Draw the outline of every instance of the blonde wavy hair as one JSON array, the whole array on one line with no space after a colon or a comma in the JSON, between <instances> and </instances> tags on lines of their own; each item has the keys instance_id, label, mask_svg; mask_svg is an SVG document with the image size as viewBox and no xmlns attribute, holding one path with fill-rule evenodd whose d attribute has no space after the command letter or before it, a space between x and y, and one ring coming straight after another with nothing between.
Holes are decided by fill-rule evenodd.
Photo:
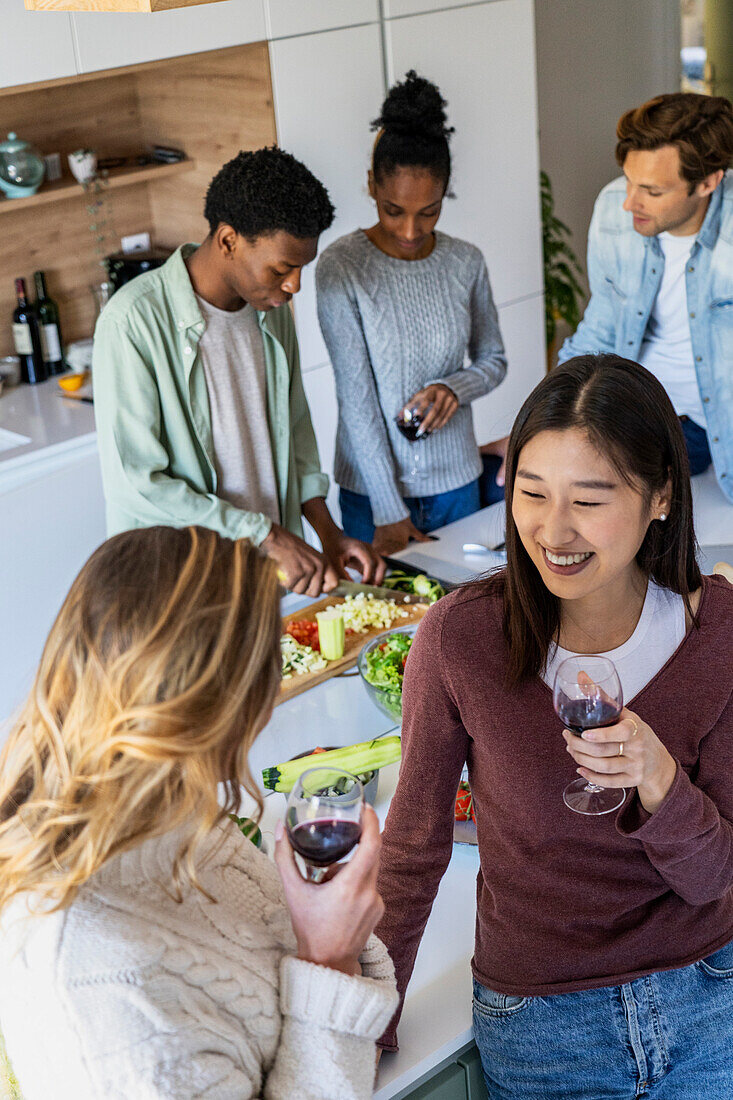
<instances>
[{"instance_id":1,"label":"blonde wavy hair","mask_svg":"<svg viewBox=\"0 0 733 1100\"><path fill-rule=\"evenodd\" d=\"M178 827L182 838L172 869L171 888L178 899L186 881L201 889L196 876L196 851L218 823L239 809L242 785L262 812L262 797L247 766L248 751L270 714L281 676L278 582L275 565L246 541L232 541L206 529L158 527L127 532L110 539L91 556L72 585L46 643L34 687L0 757L0 911L15 896L27 892L44 900L44 911L67 908L82 885L110 858Z\"/></svg>"}]
</instances>

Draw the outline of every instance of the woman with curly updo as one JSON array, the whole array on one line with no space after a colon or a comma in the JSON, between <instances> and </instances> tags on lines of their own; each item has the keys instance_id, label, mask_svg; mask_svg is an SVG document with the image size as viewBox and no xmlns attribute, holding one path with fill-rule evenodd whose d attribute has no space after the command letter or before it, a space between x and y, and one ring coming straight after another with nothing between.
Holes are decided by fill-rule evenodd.
<instances>
[{"instance_id":1,"label":"woman with curly updo","mask_svg":"<svg viewBox=\"0 0 733 1100\"><path fill-rule=\"evenodd\" d=\"M479 477L483 469L472 425L471 402L496 387L507 373L504 351L484 257L477 247L436 230L451 171L446 105L436 85L411 71L389 93L372 128L377 130L368 182L379 220L367 230L358 229L337 240L321 255L316 274L319 320L335 373L339 412L335 462L344 531L387 554L404 548L410 539L425 540L425 533L479 509ZM418 434L414 442L401 433L398 419Z\"/></svg>"}]
</instances>

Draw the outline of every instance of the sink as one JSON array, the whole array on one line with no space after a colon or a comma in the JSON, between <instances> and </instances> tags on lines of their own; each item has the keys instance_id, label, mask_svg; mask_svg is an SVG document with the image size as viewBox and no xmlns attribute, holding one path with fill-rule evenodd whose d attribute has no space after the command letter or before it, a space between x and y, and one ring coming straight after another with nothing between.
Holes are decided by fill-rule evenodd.
<instances>
[{"instance_id":1,"label":"sink","mask_svg":"<svg viewBox=\"0 0 733 1100\"><path fill-rule=\"evenodd\" d=\"M31 443L31 438L21 434L13 432L9 430L0 428L0 452L13 449Z\"/></svg>"}]
</instances>

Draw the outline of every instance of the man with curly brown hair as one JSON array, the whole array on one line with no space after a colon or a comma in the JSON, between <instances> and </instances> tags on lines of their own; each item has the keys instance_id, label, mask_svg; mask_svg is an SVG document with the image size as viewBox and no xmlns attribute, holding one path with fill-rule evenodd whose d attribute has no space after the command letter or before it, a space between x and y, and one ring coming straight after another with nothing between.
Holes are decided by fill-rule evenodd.
<instances>
[{"instance_id":1,"label":"man with curly brown hair","mask_svg":"<svg viewBox=\"0 0 733 1100\"><path fill-rule=\"evenodd\" d=\"M561 348L559 362L584 353L614 352L641 363L662 381L683 424L692 474L702 473L713 461L720 488L733 502L733 170L733 105L725 98L683 93L659 96L621 116L617 128L616 158L624 175L603 188L596 202L588 238L588 270L591 298L580 326Z\"/></svg>"},{"instance_id":2,"label":"man with curly brown hair","mask_svg":"<svg viewBox=\"0 0 733 1100\"><path fill-rule=\"evenodd\" d=\"M347 564L356 568L366 581L381 580L385 566L369 546L345 536L330 517L325 501L329 480L323 473L301 378L297 339L288 303L300 287L302 269L316 257L319 235L332 224L334 212L327 191L306 167L289 154L274 147L239 153L211 181L204 206L210 232L201 245L185 244L160 268L138 277L120 289L102 313L95 332L93 369L97 427L109 534L144 525L206 526L229 538L248 538L277 561L289 589L314 596L335 587ZM304 542L301 515L309 521L322 543L322 554Z\"/></svg>"}]
</instances>

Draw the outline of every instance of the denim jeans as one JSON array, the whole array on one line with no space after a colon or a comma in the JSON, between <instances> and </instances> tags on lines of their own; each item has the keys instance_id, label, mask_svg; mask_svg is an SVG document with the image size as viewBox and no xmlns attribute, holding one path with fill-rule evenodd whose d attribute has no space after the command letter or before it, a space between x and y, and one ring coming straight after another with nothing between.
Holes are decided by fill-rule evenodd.
<instances>
[{"instance_id":1,"label":"denim jeans","mask_svg":"<svg viewBox=\"0 0 733 1100\"><path fill-rule=\"evenodd\" d=\"M681 422L687 450L691 476L702 473L710 466L712 459L706 431L689 418L683 417Z\"/></svg>"},{"instance_id":2,"label":"denim jeans","mask_svg":"<svg viewBox=\"0 0 733 1100\"><path fill-rule=\"evenodd\" d=\"M483 471L479 479L481 508L486 507L504 499L504 486L497 485L496 476L500 468L502 460L496 455L482 455Z\"/></svg>"},{"instance_id":3,"label":"denim jeans","mask_svg":"<svg viewBox=\"0 0 733 1100\"><path fill-rule=\"evenodd\" d=\"M730 1100L733 1096L733 941L704 960L681 969L655 973L622 985L543 997L519 997L500 995L474 981L473 1026L490 1100Z\"/></svg>"},{"instance_id":4,"label":"denim jeans","mask_svg":"<svg viewBox=\"0 0 733 1100\"><path fill-rule=\"evenodd\" d=\"M476 512L480 508L479 479L456 489L429 496L404 498L404 503L408 507L413 524L424 534ZM373 540L375 528L370 501L367 496L341 488L339 494L342 526L346 535L369 543Z\"/></svg>"}]
</instances>

